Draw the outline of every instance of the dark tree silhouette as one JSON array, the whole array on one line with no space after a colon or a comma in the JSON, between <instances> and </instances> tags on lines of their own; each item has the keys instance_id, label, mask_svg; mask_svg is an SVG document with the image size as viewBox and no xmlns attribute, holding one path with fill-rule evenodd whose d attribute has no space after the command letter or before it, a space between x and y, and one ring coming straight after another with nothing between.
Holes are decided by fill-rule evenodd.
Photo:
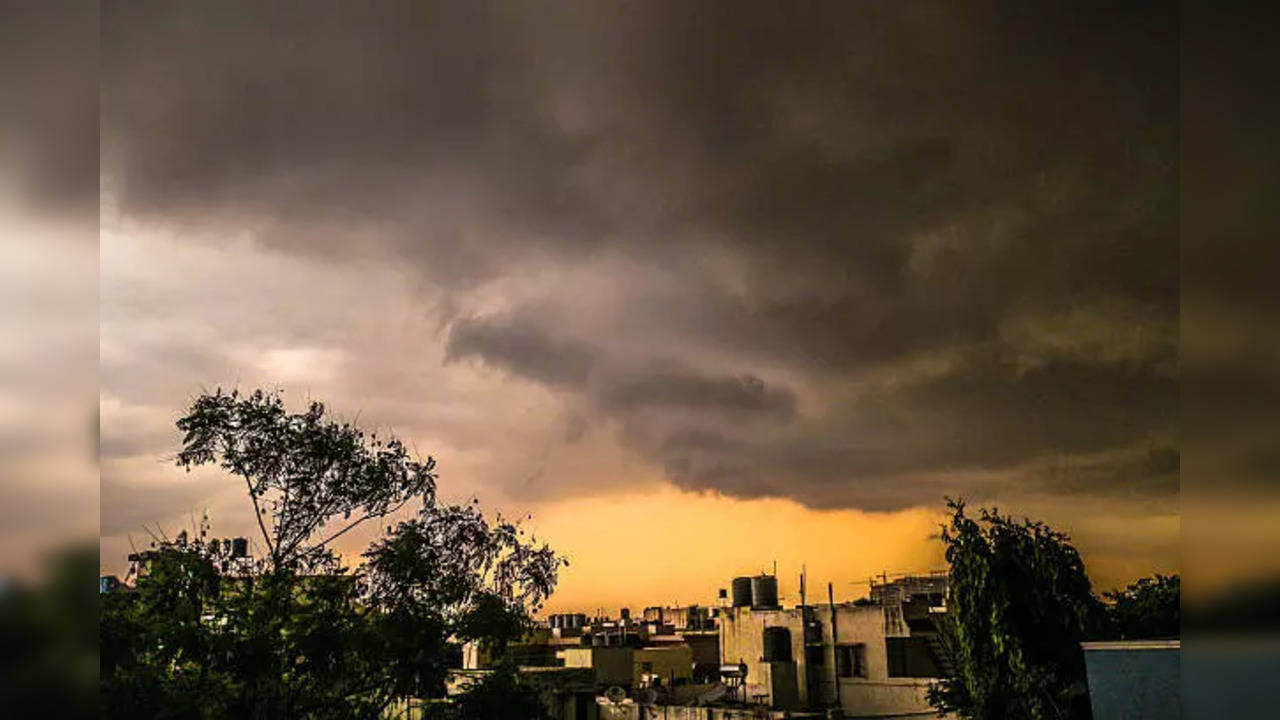
<instances>
[{"instance_id":1,"label":"dark tree silhouette","mask_svg":"<svg viewBox=\"0 0 1280 720\"><path fill-rule=\"evenodd\" d=\"M1068 537L1038 522L1018 521L984 508L977 519L967 516L963 501L947 501L952 517L941 533L951 571L947 618L943 623L943 635L955 672L930 690L930 701L939 711L952 711L960 718L979 720L1042 720L1091 717L1080 642L1094 635L1104 621L1101 602L1094 596L1081 559Z\"/></svg>"},{"instance_id":2,"label":"dark tree silhouette","mask_svg":"<svg viewBox=\"0 0 1280 720\"><path fill-rule=\"evenodd\" d=\"M1104 597L1109 601L1108 614L1112 618L1113 632L1120 640L1178 638L1181 631L1181 616L1180 579L1178 575L1166 576L1157 574L1150 577L1142 578L1120 591L1105 593Z\"/></svg>"},{"instance_id":3,"label":"dark tree silhouette","mask_svg":"<svg viewBox=\"0 0 1280 720\"><path fill-rule=\"evenodd\" d=\"M442 698L448 659L456 642L470 640L498 648L525 633L531 614L554 589L563 559L506 520L489 523L478 508L436 505L434 460L414 460L400 440L367 435L355 426L326 419L324 406L313 402L305 413L289 414L278 394L217 392L198 397L177 424L184 436L177 463L187 468L214 463L242 479L266 549L263 557L235 558L230 544L210 537L207 518L193 534L152 543L133 592L107 594L102 599L101 676L103 711L107 717L377 718L399 698ZM389 515L416 501L418 515L391 528L368 548L359 567L345 567L333 550L332 541L362 523ZM510 718L538 717L527 710L538 698L524 685L496 680L469 694L464 702L499 708Z\"/></svg>"}]
</instances>

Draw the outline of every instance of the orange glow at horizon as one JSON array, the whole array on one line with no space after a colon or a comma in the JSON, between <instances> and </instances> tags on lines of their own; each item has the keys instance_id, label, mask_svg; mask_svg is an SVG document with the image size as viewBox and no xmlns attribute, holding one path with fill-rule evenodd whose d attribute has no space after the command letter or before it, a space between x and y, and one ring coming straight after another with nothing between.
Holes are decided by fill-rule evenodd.
<instances>
[{"instance_id":1,"label":"orange glow at horizon","mask_svg":"<svg viewBox=\"0 0 1280 720\"><path fill-rule=\"evenodd\" d=\"M576 499L549 504L536 511L528 527L571 561L561 572L559 586L547 604L547 612L603 612L614 616L622 606L637 612L645 606L675 604L715 604L717 588L726 588L735 576L771 571L777 561L780 597L788 604L799 602L799 573L806 566L808 599L826 598L826 583L832 581L838 601L866 595L868 578L883 572L920 572L945 568L941 544L935 539L944 516L941 511L919 508L889 513L871 513L854 510L814 510L785 499L743 500L652 486L647 492L618 496Z\"/></svg>"}]
</instances>

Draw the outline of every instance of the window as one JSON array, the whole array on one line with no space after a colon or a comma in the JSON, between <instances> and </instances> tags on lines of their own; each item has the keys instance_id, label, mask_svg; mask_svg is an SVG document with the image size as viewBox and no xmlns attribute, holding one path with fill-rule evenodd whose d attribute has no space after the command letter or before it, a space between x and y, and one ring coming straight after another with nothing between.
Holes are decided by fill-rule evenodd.
<instances>
[{"instance_id":1,"label":"window","mask_svg":"<svg viewBox=\"0 0 1280 720\"><path fill-rule=\"evenodd\" d=\"M886 639L887 670L890 677L909 677L907 667L907 648L903 638L891 637Z\"/></svg>"},{"instance_id":2,"label":"window","mask_svg":"<svg viewBox=\"0 0 1280 720\"><path fill-rule=\"evenodd\" d=\"M911 637L886 637L886 648L888 672L889 677L913 677L932 678L940 675L934 653L925 637L915 636Z\"/></svg>"},{"instance_id":3,"label":"window","mask_svg":"<svg viewBox=\"0 0 1280 720\"><path fill-rule=\"evenodd\" d=\"M849 645L838 645L835 649L837 672L840 677L851 678L867 678L865 645L860 643Z\"/></svg>"},{"instance_id":4,"label":"window","mask_svg":"<svg viewBox=\"0 0 1280 720\"><path fill-rule=\"evenodd\" d=\"M825 664L825 649L819 645L811 645L805 647L805 660L807 665L814 666L821 666Z\"/></svg>"}]
</instances>

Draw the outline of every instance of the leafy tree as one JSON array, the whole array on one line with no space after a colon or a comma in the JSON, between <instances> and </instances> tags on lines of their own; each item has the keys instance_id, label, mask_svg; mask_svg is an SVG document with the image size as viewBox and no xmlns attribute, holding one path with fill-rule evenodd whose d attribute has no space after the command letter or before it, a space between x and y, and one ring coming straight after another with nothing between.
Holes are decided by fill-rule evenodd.
<instances>
[{"instance_id":1,"label":"leafy tree","mask_svg":"<svg viewBox=\"0 0 1280 720\"><path fill-rule=\"evenodd\" d=\"M305 413L287 414L281 396L259 390L245 397L220 391L198 397L176 425L185 437L176 462L189 471L194 466L216 463L229 472L243 478L269 555L271 570L309 568L331 561L324 551L332 542L365 521L391 514L416 499L428 505L434 502L436 476L434 459L413 460L401 441L393 437L383 440L352 425L325 419L325 405L313 401ZM339 517L346 523L342 528L317 541L314 536Z\"/></svg>"},{"instance_id":2,"label":"leafy tree","mask_svg":"<svg viewBox=\"0 0 1280 720\"><path fill-rule=\"evenodd\" d=\"M455 703L448 705L436 705L428 716L429 720L551 720L536 688L519 677L515 668L507 664L500 664L495 671L461 694Z\"/></svg>"},{"instance_id":3,"label":"leafy tree","mask_svg":"<svg viewBox=\"0 0 1280 720\"><path fill-rule=\"evenodd\" d=\"M1104 597L1111 602L1107 613L1111 617L1114 634L1121 639L1154 639L1178 637L1181 629L1180 602L1180 579L1178 575L1166 576L1157 574L1151 577L1140 579L1123 590L1105 593Z\"/></svg>"},{"instance_id":4,"label":"leafy tree","mask_svg":"<svg viewBox=\"0 0 1280 720\"><path fill-rule=\"evenodd\" d=\"M235 558L228 542L210 538L206 519L194 536L159 541L143 555L145 568L133 591L103 597L101 675L104 714L113 717L376 718L401 697L441 698L453 642L470 639L498 647L521 635L530 625L529 610L539 607L554 588L562 560L548 546L525 540L518 525L501 519L490 525L476 506L443 506L436 504L434 462L414 460L399 439L379 439L348 424L326 420L324 406L313 402L305 413L287 414L278 395L256 392L247 396L219 391L198 397L177 424L185 437L177 462L186 468L215 463L243 480L265 547L261 558ZM343 567L330 543L361 523L386 516L415 501L421 506L415 518L399 523L371 545L357 568ZM489 686L498 695L485 701L501 703L507 688L499 683ZM507 717L522 718L523 705L514 700Z\"/></svg>"},{"instance_id":5,"label":"leafy tree","mask_svg":"<svg viewBox=\"0 0 1280 720\"><path fill-rule=\"evenodd\" d=\"M40 717L88 717L97 710L97 630L93 612L97 594L85 581L99 562L97 547L77 544L60 548L42 559L42 576L37 579L0 578L0 645L5 651L0 657L0 697L8 714L23 715L23 708L38 708Z\"/></svg>"},{"instance_id":6,"label":"leafy tree","mask_svg":"<svg viewBox=\"0 0 1280 720\"><path fill-rule=\"evenodd\" d=\"M964 502L947 500L952 517L941 533L950 567L949 613L941 628L955 672L930 689L929 700L940 712L952 711L961 718L979 720L1090 718L1080 642L1096 632L1102 621L1102 606L1093 593L1080 556L1066 536L1038 522L1015 520L984 508L976 519L966 515Z\"/></svg>"}]
</instances>

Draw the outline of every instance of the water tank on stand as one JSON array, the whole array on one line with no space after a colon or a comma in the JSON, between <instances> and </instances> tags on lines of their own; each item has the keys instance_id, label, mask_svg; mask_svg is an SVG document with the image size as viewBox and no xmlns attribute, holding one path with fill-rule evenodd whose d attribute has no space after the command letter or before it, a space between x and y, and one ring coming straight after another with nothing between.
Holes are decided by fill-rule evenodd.
<instances>
[{"instance_id":1,"label":"water tank on stand","mask_svg":"<svg viewBox=\"0 0 1280 720\"><path fill-rule=\"evenodd\" d=\"M772 609L778 607L778 594L776 577L768 575L762 575L750 578L751 604L752 609Z\"/></svg>"},{"instance_id":2,"label":"water tank on stand","mask_svg":"<svg viewBox=\"0 0 1280 720\"><path fill-rule=\"evenodd\" d=\"M743 576L733 579L731 587L732 591L732 607L748 607L752 606L752 578Z\"/></svg>"}]
</instances>

